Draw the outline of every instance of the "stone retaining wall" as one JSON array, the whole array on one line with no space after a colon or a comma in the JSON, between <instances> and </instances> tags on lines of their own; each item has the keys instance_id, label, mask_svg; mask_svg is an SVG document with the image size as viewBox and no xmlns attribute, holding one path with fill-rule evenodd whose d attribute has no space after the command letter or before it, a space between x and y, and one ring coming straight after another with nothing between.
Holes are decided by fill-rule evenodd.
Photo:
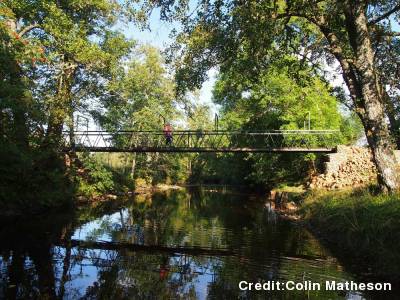
<instances>
[{"instance_id":1,"label":"stone retaining wall","mask_svg":"<svg viewBox=\"0 0 400 300\"><path fill-rule=\"evenodd\" d=\"M338 189L348 187L358 187L367 185L376 181L376 176L377 174L375 166L372 160L372 155L370 150L366 147L346 146L338 146L337 153L328 154L326 157L326 161L324 164L324 173L312 177L309 183L309 188L314 189L320 188L331 189ZM400 162L400 151L396 151L397 162Z\"/></svg>"}]
</instances>

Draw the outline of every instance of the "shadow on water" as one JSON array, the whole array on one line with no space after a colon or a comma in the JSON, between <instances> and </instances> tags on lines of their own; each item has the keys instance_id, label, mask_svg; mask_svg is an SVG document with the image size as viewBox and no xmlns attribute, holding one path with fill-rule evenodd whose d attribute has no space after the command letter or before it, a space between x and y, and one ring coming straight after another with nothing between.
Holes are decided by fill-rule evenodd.
<instances>
[{"instance_id":1,"label":"shadow on water","mask_svg":"<svg viewBox=\"0 0 400 300\"><path fill-rule=\"evenodd\" d=\"M296 299L312 298L317 299L339 298L358 299L371 296L349 292L325 291L323 285L321 291L272 291L268 292L242 291L237 287L240 281L245 280L249 282L293 280L297 282L310 281L322 284L327 280L346 281L354 279L354 274L347 273L334 257L305 229L279 219L265 203L253 197L210 189L177 191L147 195L139 195L123 204L113 204L90 209L86 208L78 212L52 215L33 220L26 220L11 224L3 224L0 231L0 298L15 299L23 298L52 299L202 299L266 298L277 299L285 298Z\"/></svg>"}]
</instances>

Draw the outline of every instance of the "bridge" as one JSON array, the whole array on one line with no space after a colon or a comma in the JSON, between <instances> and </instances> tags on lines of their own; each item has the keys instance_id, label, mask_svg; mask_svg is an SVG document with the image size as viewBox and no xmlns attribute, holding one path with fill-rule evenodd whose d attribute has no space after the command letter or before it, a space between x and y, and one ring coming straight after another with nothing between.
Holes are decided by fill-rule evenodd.
<instances>
[{"instance_id":1,"label":"bridge","mask_svg":"<svg viewBox=\"0 0 400 300\"><path fill-rule=\"evenodd\" d=\"M64 132L64 151L89 152L155 152L174 153L227 152L253 152L276 153L294 152L313 153L331 153L335 151L340 131L335 130L278 130L256 131L190 130L177 130L173 132L173 137L171 145L167 145L165 136L162 131L138 131L128 130L112 132L85 130L87 131Z\"/></svg>"}]
</instances>

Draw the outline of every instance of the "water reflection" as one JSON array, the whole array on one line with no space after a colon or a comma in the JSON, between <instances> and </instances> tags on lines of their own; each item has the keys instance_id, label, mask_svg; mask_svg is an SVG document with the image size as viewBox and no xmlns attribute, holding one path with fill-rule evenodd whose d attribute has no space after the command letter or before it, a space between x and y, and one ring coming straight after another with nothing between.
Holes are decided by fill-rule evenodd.
<instances>
[{"instance_id":1,"label":"water reflection","mask_svg":"<svg viewBox=\"0 0 400 300\"><path fill-rule=\"evenodd\" d=\"M278 219L269 206L257 199L227 192L221 193L213 191L195 190L190 192L177 191L160 194L138 196L121 207L81 211L77 214L52 215L38 220L20 222L3 226L0 232L0 298L83 299L192 299L277 298L342 298L353 299L362 298L362 294L329 291L309 292L305 291L289 292L247 292L239 290L238 283L242 280L253 282L265 280L285 280L323 282L330 280L344 281L353 279L351 275L345 272L338 262L303 228Z\"/></svg>"}]
</instances>

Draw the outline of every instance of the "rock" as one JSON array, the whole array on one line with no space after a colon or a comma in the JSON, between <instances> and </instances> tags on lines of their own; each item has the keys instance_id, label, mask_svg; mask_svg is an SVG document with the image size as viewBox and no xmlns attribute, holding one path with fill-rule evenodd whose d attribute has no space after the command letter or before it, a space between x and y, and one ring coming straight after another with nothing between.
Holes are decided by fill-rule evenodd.
<instances>
[{"instance_id":1,"label":"rock","mask_svg":"<svg viewBox=\"0 0 400 300\"><path fill-rule=\"evenodd\" d=\"M292 202L288 202L286 205L286 209L290 211L294 211L298 209L297 205L293 202L291 201Z\"/></svg>"},{"instance_id":2,"label":"rock","mask_svg":"<svg viewBox=\"0 0 400 300\"><path fill-rule=\"evenodd\" d=\"M324 164L325 169L323 174L316 175L311 178L308 187L311 189L320 188L333 189L337 189L354 186L365 186L376 180L376 169L372 159L372 155L370 150L366 148L353 146L349 147L345 146L339 146L337 153L327 155Z\"/></svg>"}]
</instances>

